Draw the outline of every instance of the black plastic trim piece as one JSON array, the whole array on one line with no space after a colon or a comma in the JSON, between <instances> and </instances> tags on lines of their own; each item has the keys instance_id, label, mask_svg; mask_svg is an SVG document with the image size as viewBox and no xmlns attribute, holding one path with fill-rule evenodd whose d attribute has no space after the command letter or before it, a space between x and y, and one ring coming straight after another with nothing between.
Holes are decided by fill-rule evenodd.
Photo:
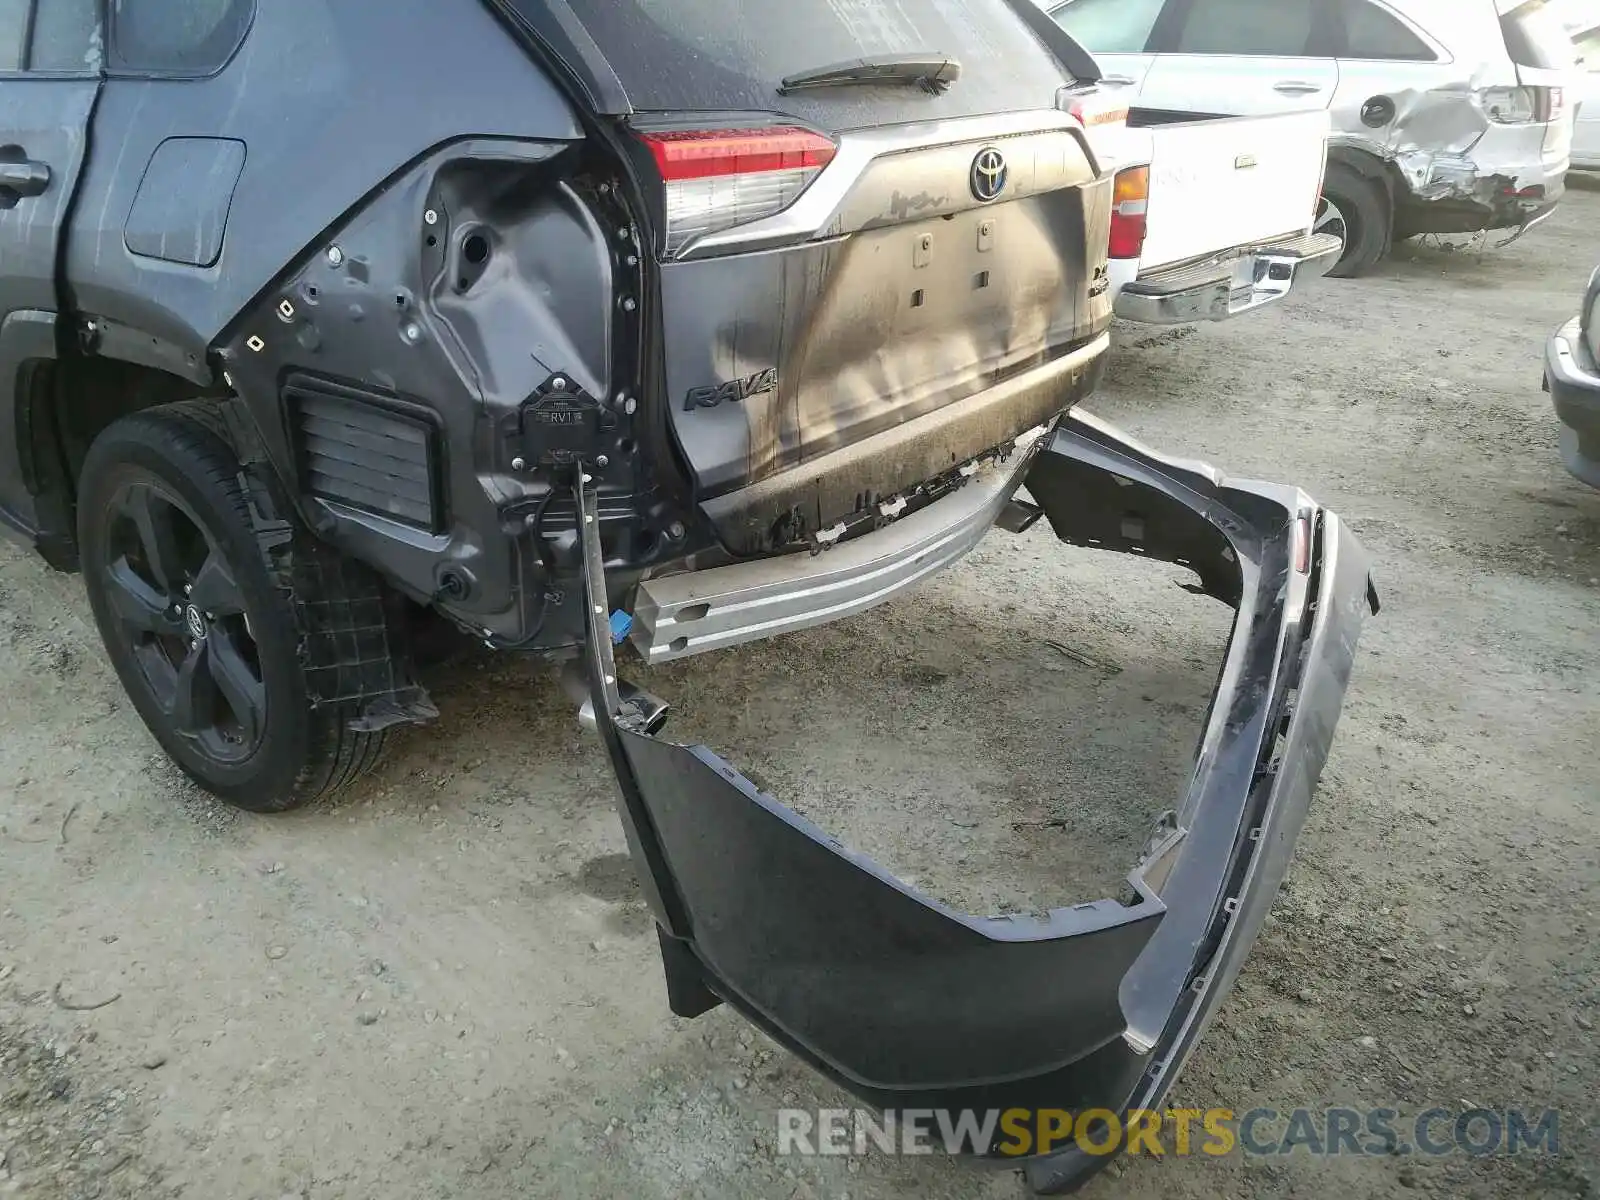
<instances>
[{"instance_id":1,"label":"black plastic trim piece","mask_svg":"<svg viewBox=\"0 0 1600 1200\"><path fill-rule=\"evenodd\" d=\"M364 385L296 371L285 376L280 394L293 442L299 487L307 494L437 533L446 525L441 457L441 424L437 414L426 406Z\"/></svg>"},{"instance_id":2,"label":"black plastic trim piece","mask_svg":"<svg viewBox=\"0 0 1600 1200\"><path fill-rule=\"evenodd\" d=\"M1365 612L1376 602L1365 553L1338 519L1293 487L1229 481L1205 465L1161 458L1089 416L1071 415L1034 460L1026 486L1063 542L1188 565L1206 591L1238 611L1186 794L1155 830L1128 881L1130 900L1097 900L1035 916L981 917L958 914L916 891L767 795L711 750L651 736L618 702L597 536L586 535L593 705L618 782L629 841L661 929L673 1010L688 1016L719 996L797 1054L874 1106L942 1110L1156 1108L1232 983L1277 892L1331 745ZM1107 1161L1075 1151L1020 1163L1034 1188L1054 1192L1076 1188ZM590 531L593 512L580 497L578 509Z\"/></svg>"}]
</instances>

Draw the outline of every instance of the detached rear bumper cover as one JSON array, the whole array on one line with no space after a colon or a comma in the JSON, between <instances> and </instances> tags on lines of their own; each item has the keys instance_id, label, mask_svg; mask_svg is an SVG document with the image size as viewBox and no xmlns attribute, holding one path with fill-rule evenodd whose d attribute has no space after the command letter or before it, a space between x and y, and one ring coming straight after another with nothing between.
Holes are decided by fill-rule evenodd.
<instances>
[{"instance_id":1,"label":"detached rear bumper cover","mask_svg":"<svg viewBox=\"0 0 1600 1200\"><path fill-rule=\"evenodd\" d=\"M1289 241L1254 248L1234 257L1157 270L1128 283L1118 295L1113 308L1118 318L1148 324L1171 324L1228 319L1285 299L1296 283L1323 276L1336 264L1344 246L1341 239L1331 234L1312 234Z\"/></svg>"},{"instance_id":2,"label":"detached rear bumper cover","mask_svg":"<svg viewBox=\"0 0 1600 1200\"><path fill-rule=\"evenodd\" d=\"M1237 607L1238 615L1188 790L1129 876L1129 894L1030 917L976 917L957 913L905 885L761 791L714 752L650 736L616 696L597 541L589 565L595 710L620 783L623 823L660 930L672 1007L688 1017L725 1000L809 1062L876 1106L945 1109L1149 1107L1163 1096L1231 984L1275 894L1331 745L1364 613L1376 604L1364 552L1338 519L1293 487L1229 481L1205 466L1156 456L1091 417L1068 417L1034 461L1026 484L1063 541L1188 564L1207 592ZM1104 1160L1069 1154L1024 1163L1035 1188L1060 1191L1084 1181Z\"/></svg>"}]
</instances>

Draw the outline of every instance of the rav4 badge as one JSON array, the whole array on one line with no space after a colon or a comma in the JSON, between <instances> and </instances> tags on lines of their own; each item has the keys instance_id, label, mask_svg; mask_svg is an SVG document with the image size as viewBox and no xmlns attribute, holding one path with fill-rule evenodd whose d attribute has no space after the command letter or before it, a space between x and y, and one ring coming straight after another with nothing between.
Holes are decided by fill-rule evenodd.
<instances>
[{"instance_id":1,"label":"rav4 badge","mask_svg":"<svg viewBox=\"0 0 1600 1200\"><path fill-rule=\"evenodd\" d=\"M703 385L688 389L682 409L690 413L698 408L713 408L725 401L735 402L744 400L752 396L776 390L778 382L776 368L769 368L746 377L730 380L719 385Z\"/></svg>"}]
</instances>

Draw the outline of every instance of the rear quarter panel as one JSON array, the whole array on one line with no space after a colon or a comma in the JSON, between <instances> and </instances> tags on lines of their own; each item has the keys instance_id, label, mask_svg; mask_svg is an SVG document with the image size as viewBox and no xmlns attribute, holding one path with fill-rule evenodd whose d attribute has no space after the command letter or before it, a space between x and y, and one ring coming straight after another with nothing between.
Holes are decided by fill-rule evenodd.
<instances>
[{"instance_id":1,"label":"rear quarter panel","mask_svg":"<svg viewBox=\"0 0 1600 1200\"><path fill-rule=\"evenodd\" d=\"M104 87L94 122L92 154L84 173L68 241L66 271L80 310L122 321L200 354L248 303L343 214L397 171L440 143L470 135L575 140L583 135L567 100L481 3L436 4L428 0L298 0L292 4L263 2L243 47L218 74L199 80L112 78ZM244 160L215 263L198 267L133 254L124 233L150 162L169 138L228 138L242 144Z\"/></svg>"}]
</instances>

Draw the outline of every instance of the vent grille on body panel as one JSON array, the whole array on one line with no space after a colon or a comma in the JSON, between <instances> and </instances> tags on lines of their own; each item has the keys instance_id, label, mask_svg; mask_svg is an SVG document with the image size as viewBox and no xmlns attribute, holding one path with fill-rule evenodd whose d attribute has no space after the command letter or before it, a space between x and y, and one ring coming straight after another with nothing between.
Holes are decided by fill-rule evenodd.
<instances>
[{"instance_id":1,"label":"vent grille on body panel","mask_svg":"<svg viewBox=\"0 0 1600 1200\"><path fill-rule=\"evenodd\" d=\"M425 409L391 395L357 386L296 373L284 380L283 398L294 436L298 472L303 488L313 495L436 532L442 525L437 427Z\"/></svg>"}]
</instances>

